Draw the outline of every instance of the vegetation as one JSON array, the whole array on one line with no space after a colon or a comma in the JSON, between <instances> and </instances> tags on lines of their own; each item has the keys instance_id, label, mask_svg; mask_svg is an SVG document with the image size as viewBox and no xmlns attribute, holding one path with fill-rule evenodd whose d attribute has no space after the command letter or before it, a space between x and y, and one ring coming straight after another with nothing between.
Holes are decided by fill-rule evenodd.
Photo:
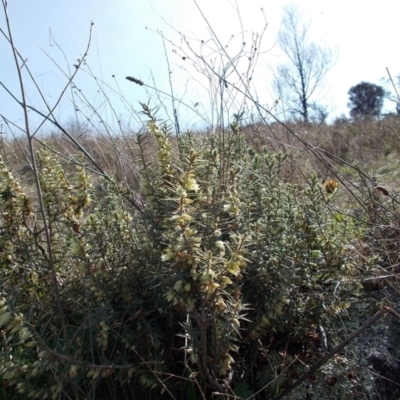
<instances>
[{"instance_id":1,"label":"vegetation","mask_svg":"<svg viewBox=\"0 0 400 400\"><path fill-rule=\"evenodd\" d=\"M361 82L350 89L348 93L349 95L349 102L350 114L353 118L357 118L376 117L380 116L383 104L385 93L384 89L380 86L371 83L365 82Z\"/></svg>"},{"instance_id":2,"label":"vegetation","mask_svg":"<svg viewBox=\"0 0 400 400\"><path fill-rule=\"evenodd\" d=\"M219 103L214 104L215 118L206 131L181 131L173 103L173 124L163 121L157 106L141 103L142 130L114 135L104 122L105 136L80 124L68 127L57 120L49 105L47 114L40 113L26 102L20 61L28 71L29 67L16 50L8 24L10 42L20 80L25 136L0 141L0 354L1 398L8 399L247 399L352 398L359 395L373 399L374 379L353 347L344 341L366 321L374 322L391 308L389 296L380 303L370 298L367 291L383 282L397 290L399 256L398 137L400 119L396 116L356 121L339 120L332 124L267 122L268 111L253 99L246 87L249 76L242 78L236 86L225 80L228 65L236 71L225 50L221 50L221 69L206 70ZM32 129L27 108L55 126L59 131L40 138ZM247 100L260 111L256 121L246 116ZM86 62L87 51L68 80L68 86ZM152 89L141 80L128 76L128 81ZM205 60L200 53L195 60L204 66ZM242 95L242 102L228 102Z\"/></svg>"},{"instance_id":3,"label":"vegetation","mask_svg":"<svg viewBox=\"0 0 400 400\"><path fill-rule=\"evenodd\" d=\"M391 89L385 91L385 99L389 100L390 102L395 103L396 112L399 116L400 112L400 99L398 91L398 87L400 87L400 75L398 75L393 79L388 68L387 69L388 74L389 78L385 81L390 84Z\"/></svg>"},{"instance_id":4,"label":"vegetation","mask_svg":"<svg viewBox=\"0 0 400 400\"><path fill-rule=\"evenodd\" d=\"M328 114L325 108L321 105L317 103L318 99L316 95L323 85L326 75L332 67L335 61L334 53L328 48L310 41L309 36L309 24L305 23L297 7L293 5L288 5L284 10L284 14L282 22L282 27L279 33L278 42L281 49L287 58L287 62L278 66L276 73L274 84L277 97L281 98L287 108L293 117L300 117L303 121L308 122L312 119L316 119L320 121L324 122Z\"/></svg>"},{"instance_id":5,"label":"vegetation","mask_svg":"<svg viewBox=\"0 0 400 400\"><path fill-rule=\"evenodd\" d=\"M310 173L307 178L289 179L293 154L282 154L252 144L260 143L257 137L246 143L252 127L240 128L240 116L236 117L223 141L218 134L201 135L188 132L175 141L164 124L160 126L145 104L148 132L134 137L134 150L140 154L140 184L135 191L112 180L94 180L82 166L75 166L46 150L38 152L39 176L51 237L57 286L53 284L53 270L47 252L42 220L34 196L27 194L5 165L1 164L2 232L1 238L2 294L1 322L7 346L3 348L3 376L8 388L32 398L112 398L125 396L179 398L183 393L194 398L210 396L211 391L246 397L260 390L269 399L303 370L291 357L282 360L278 354L288 346L294 350L298 342L309 347L311 353L299 357L308 362L319 354L311 337L319 335L317 326L334 327L343 311L351 317L362 291L359 281L376 275L377 261L385 262L388 269L397 263L397 249L384 240L385 232L378 227L385 217L387 227L392 218L384 196L367 185L363 191L363 211L354 219L346 210L345 190L333 179L322 184ZM275 363L283 362L296 368L277 372ZM373 233L375 238L380 237L385 248L367 238ZM157 160L150 158L155 145ZM344 381L349 391L352 383ZM364 245L371 249L366 255Z\"/></svg>"}]
</instances>

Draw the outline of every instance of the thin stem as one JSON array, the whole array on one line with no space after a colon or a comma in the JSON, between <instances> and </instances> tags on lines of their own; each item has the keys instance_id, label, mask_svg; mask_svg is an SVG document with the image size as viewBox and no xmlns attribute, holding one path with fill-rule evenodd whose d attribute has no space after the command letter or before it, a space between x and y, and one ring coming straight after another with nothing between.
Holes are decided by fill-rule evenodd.
<instances>
[{"instance_id":1,"label":"thin stem","mask_svg":"<svg viewBox=\"0 0 400 400\"><path fill-rule=\"evenodd\" d=\"M39 206L43 221L43 229L46 237L47 255L56 297L57 305L62 327L66 350L69 348L65 319L64 310L61 297L58 279L56 271L49 227L47 216L45 210L44 202L40 184L33 143L33 138L30 133L30 129L28 113L28 109L26 101L24 83L20 67L18 63L18 58L12 35L11 26L8 15L7 8L7 0L2 0L10 44L16 67L21 93L22 100L21 104L23 108L25 128L28 141L28 145L31 161L31 166L33 170L36 187L38 198Z\"/></svg>"}]
</instances>

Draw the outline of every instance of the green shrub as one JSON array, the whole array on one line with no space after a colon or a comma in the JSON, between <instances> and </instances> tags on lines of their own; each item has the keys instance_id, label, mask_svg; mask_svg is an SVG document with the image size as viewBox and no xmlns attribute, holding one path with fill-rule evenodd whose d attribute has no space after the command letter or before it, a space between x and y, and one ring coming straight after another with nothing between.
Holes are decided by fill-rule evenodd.
<instances>
[{"instance_id":1,"label":"green shrub","mask_svg":"<svg viewBox=\"0 0 400 400\"><path fill-rule=\"evenodd\" d=\"M249 147L240 131L240 115L235 116L230 133L201 135L189 132L172 141L167 125L159 126L146 104L144 111L149 119L147 133L137 137L141 155L141 188L136 194L112 181L102 181L102 191L94 191L84 167L66 169L57 157L47 152L39 153L40 179L54 257L55 286L41 218L34 198L27 196L4 165L0 164L1 224L0 248L1 288L0 325L2 329L1 375L8 388L29 398L133 398L199 398L212 391L250 395L261 388L251 377L256 363L261 371L259 385L269 385L261 377L278 371L258 351L259 343L282 333L298 341L325 318L331 318L350 305L348 300L354 288L351 277L360 275L359 261L351 245L358 240L359 232L350 219L331 209L338 189L336 183L321 185L311 176L308 185L285 182L282 178L287 156ZM157 158L148 157L148 134L154 139ZM282 372L280 382L287 376Z\"/></svg>"}]
</instances>

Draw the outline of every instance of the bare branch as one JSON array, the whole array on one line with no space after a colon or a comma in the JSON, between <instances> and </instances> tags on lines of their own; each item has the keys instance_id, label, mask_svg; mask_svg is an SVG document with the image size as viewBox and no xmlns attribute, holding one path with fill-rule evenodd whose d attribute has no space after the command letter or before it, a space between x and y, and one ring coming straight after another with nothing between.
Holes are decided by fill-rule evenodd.
<instances>
[{"instance_id":1,"label":"bare branch","mask_svg":"<svg viewBox=\"0 0 400 400\"><path fill-rule=\"evenodd\" d=\"M288 59L287 63L278 66L274 84L275 89L282 98L291 113L295 115L300 115L305 122L308 122L310 118L310 113L313 103L311 100L315 95L316 91L322 84L326 75L333 65L335 60L333 52L328 48L322 47L308 40L309 24L303 23L298 9L292 5L285 8L282 24L282 28L278 37L278 42L282 50Z\"/></svg>"}]
</instances>

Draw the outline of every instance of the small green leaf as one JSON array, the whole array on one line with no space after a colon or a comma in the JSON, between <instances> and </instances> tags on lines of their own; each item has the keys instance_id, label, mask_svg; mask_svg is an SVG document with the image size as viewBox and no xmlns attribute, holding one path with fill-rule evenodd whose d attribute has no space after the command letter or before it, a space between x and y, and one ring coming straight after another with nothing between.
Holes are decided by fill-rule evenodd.
<instances>
[{"instance_id":1,"label":"small green leaf","mask_svg":"<svg viewBox=\"0 0 400 400\"><path fill-rule=\"evenodd\" d=\"M337 221L337 222L341 223L343 221L343 217L342 217L341 213L337 212L336 214L335 212L335 218Z\"/></svg>"},{"instance_id":2,"label":"small green leaf","mask_svg":"<svg viewBox=\"0 0 400 400\"><path fill-rule=\"evenodd\" d=\"M243 400L246 399L251 400L255 397L253 397L253 393L250 389L247 383L248 382L239 382L235 387L233 391L239 400Z\"/></svg>"}]
</instances>

